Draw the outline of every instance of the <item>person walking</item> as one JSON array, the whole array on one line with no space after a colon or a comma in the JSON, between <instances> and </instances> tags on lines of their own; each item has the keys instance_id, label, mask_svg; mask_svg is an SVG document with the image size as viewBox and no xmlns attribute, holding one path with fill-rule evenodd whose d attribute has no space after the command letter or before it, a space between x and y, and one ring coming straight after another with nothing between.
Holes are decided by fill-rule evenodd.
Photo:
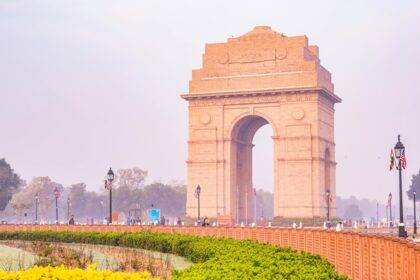
<instances>
[{"instance_id":1,"label":"person walking","mask_svg":"<svg viewBox=\"0 0 420 280\"><path fill-rule=\"evenodd\" d=\"M68 223L70 225L74 225L75 223L74 219L74 215L72 214L70 219Z\"/></svg>"},{"instance_id":2,"label":"person walking","mask_svg":"<svg viewBox=\"0 0 420 280\"><path fill-rule=\"evenodd\" d=\"M209 220L207 216L205 216L203 220L202 226L209 226L210 225Z\"/></svg>"}]
</instances>

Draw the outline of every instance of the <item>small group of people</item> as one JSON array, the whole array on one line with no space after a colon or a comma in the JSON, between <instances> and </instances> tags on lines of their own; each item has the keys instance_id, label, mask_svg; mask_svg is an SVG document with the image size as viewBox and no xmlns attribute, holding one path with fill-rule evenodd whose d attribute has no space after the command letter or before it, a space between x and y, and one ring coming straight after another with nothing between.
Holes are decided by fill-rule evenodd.
<instances>
[{"instance_id":1,"label":"small group of people","mask_svg":"<svg viewBox=\"0 0 420 280\"><path fill-rule=\"evenodd\" d=\"M140 225L141 223L141 218L139 217L132 217L128 216L127 219L126 224L129 225Z\"/></svg>"},{"instance_id":2,"label":"small group of people","mask_svg":"<svg viewBox=\"0 0 420 280\"><path fill-rule=\"evenodd\" d=\"M303 227L303 223L301 222L300 221L298 226L295 221L294 223L293 221L292 228L293 228L297 229L295 228L302 229Z\"/></svg>"}]
</instances>

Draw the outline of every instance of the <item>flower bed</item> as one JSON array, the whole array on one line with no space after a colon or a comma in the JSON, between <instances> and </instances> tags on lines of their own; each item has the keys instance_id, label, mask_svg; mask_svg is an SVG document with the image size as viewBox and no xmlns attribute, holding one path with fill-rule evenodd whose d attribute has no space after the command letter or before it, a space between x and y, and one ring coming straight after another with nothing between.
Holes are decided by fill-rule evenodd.
<instances>
[{"instance_id":1,"label":"flower bed","mask_svg":"<svg viewBox=\"0 0 420 280\"><path fill-rule=\"evenodd\" d=\"M134 248L92 244L69 243L36 241L8 240L0 240L0 268L6 271L27 269L35 265L40 266L47 266L49 265L53 267L63 265L66 267L85 269L89 264L96 264L99 270L108 270L126 272L148 271L153 277L165 279L169 279L172 273L172 269L184 269L193 264L183 257L172 254ZM33 260L29 263L29 257Z\"/></svg>"},{"instance_id":2,"label":"flower bed","mask_svg":"<svg viewBox=\"0 0 420 280\"><path fill-rule=\"evenodd\" d=\"M61 266L59 267L36 267L26 270L15 272L7 272L0 270L0 279L15 280L28 279L71 279L86 280L90 279L113 280L142 280L151 279L150 274L146 272L140 273L132 273L105 271L99 271L93 266L86 270L78 269L69 269Z\"/></svg>"},{"instance_id":3,"label":"flower bed","mask_svg":"<svg viewBox=\"0 0 420 280\"><path fill-rule=\"evenodd\" d=\"M254 241L241 241L222 238L202 237L174 234L164 234L144 232L130 233L69 232L35 231L24 231L20 232L0 232L0 239L35 240L41 241L70 242L108 245L147 249L184 256L196 264L182 271L173 270L173 279L348 279L341 275L334 271L334 267L318 256L305 253L300 253L288 248L282 248L261 244Z\"/></svg>"}]
</instances>

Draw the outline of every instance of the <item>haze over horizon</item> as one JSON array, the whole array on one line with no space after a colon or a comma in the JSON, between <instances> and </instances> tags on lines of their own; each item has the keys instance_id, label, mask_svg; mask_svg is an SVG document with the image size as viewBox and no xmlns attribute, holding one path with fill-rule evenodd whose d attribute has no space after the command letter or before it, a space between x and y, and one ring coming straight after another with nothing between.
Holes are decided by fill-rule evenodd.
<instances>
[{"instance_id":1,"label":"haze over horizon","mask_svg":"<svg viewBox=\"0 0 420 280\"><path fill-rule=\"evenodd\" d=\"M109 167L114 169L138 167L149 171L149 181L186 180L187 139L188 133L187 102L178 96L187 92L192 69L200 68L206 43L224 42L231 36L237 37L260 25L268 25L287 36L306 34L310 43L319 46L321 64L331 72L336 94L344 100L335 107L335 132L337 171L337 194L341 196L386 200L388 192L397 193L397 172L388 171L390 150L395 144L399 133L406 148L407 164L403 179L404 189L408 188L411 176L420 170L420 133L417 122L420 118L417 81L420 71L420 31L419 2L405 1L397 5L392 1L359 1L344 3L323 0L323 5L310 1L247 1L235 2L209 1L155 2L123 1L0 1L0 117L1 121L0 158L4 157L21 177L29 182L35 176L47 176L66 186L84 181L90 190L98 190ZM272 158L271 129L267 124L255 136L254 185L272 192Z\"/></svg>"}]
</instances>

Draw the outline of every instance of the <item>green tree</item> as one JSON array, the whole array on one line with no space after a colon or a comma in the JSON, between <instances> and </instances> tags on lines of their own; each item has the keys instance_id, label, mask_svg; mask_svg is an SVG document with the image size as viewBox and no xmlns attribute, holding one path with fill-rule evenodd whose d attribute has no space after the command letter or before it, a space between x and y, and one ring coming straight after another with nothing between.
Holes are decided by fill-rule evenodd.
<instances>
[{"instance_id":1,"label":"green tree","mask_svg":"<svg viewBox=\"0 0 420 280\"><path fill-rule=\"evenodd\" d=\"M412 175L411 184L409 187L409 189L407 192L408 197L411 201L413 198L413 192L415 189L416 193L416 200L417 202L417 198L420 197L420 169L419 172L416 174Z\"/></svg>"},{"instance_id":2,"label":"green tree","mask_svg":"<svg viewBox=\"0 0 420 280\"><path fill-rule=\"evenodd\" d=\"M118 213L127 215L131 209L139 208L144 213L153 205L157 208L161 209L162 213L165 217L173 217L184 216L185 212L186 194L186 186L179 184L173 186L157 182L147 185L140 189L136 188L134 189L124 185L118 187L113 189L113 211L117 211ZM108 212L109 207L108 198L105 198L105 202L106 216L108 216Z\"/></svg>"},{"instance_id":3,"label":"green tree","mask_svg":"<svg viewBox=\"0 0 420 280\"><path fill-rule=\"evenodd\" d=\"M256 204L256 213L257 217L256 218L264 217L270 219L274 218L273 217L274 211L274 204L273 206L274 201L274 197L273 193L264 191L265 190L260 189L257 191ZM247 215L250 217L254 217L255 213L253 212Z\"/></svg>"},{"instance_id":4,"label":"green tree","mask_svg":"<svg viewBox=\"0 0 420 280\"><path fill-rule=\"evenodd\" d=\"M9 165L4 158L0 160L0 211L4 210L7 205L12 198L12 194L18 190L22 186L22 182L20 178Z\"/></svg>"},{"instance_id":5,"label":"green tree","mask_svg":"<svg viewBox=\"0 0 420 280\"><path fill-rule=\"evenodd\" d=\"M344 218L355 219L361 218L363 215L363 214L359 207L355 204L351 204L347 206L346 205L344 212Z\"/></svg>"},{"instance_id":6,"label":"green tree","mask_svg":"<svg viewBox=\"0 0 420 280\"><path fill-rule=\"evenodd\" d=\"M26 209L28 213L34 220L35 204L35 196L37 193L39 198L38 205L38 213L40 221L50 220L51 221L55 220L55 202L54 189L57 188L61 193L65 190L61 184L54 182L48 177L34 177L30 183L18 193L14 194L10 202L13 207L18 215L22 215L22 211ZM61 197L59 198L60 216L60 221L63 216L62 206L65 204L61 201L65 199Z\"/></svg>"},{"instance_id":7,"label":"green tree","mask_svg":"<svg viewBox=\"0 0 420 280\"><path fill-rule=\"evenodd\" d=\"M86 194L85 216L89 218L96 218L102 221L103 217L108 216L107 213L108 213L107 208L101 206L101 201L105 202L106 201L106 197L104 195L97 193L93 191L87 191ZM76 214L76 221L79 218ZM72 211L76 208L72 207ZM102 217L101 214L101 208L102 210Z\"/></svg>"},{"instance_id":8,"label":"green tree","mask_svg":"<svg viewBox=\"0 0 420 280\"><path fill-rule=\"evenodd\" d=\"M144 181L147 176L148 172L143 170L139 168L131 168L129 169L121 169L117 171L117 174L115 180L114 185L118 187L122 187L124 186L129 188L130 189L135 189L142 188L144 185Z\"/></svg>"},{"instance_id":9,"label":"green tree","mask_svg":"<svg viewBox=\"0 0 420 280\"><path fill-rule=\"evenodd\" d=\"M186 205L186 186L172 186L164 184L158 182L145 186L144 191L143 205L147 210L152 204L157 208L161 209L162 214L166 217L176 217L185 215Z\"/></svg>"},{"instance_id":10,"label":"green tree","mask_svg":"<svg viewBox=\"0 0 420 280\"><path fill-rule=\"evenodd\" d=\"M87 196L86 185L83 183L77 183L79 184L74 184L69 187L68 192L68 196L70 197L71 205L71 213L75 215L76 217L80 218L85 216L85 212ZM64 198L67 199L67 197Z\"/></svg>"},{"instance_id":11,"label":"green tree","mask_svg":"<svg viewBox=\"0 0 420 280\"><path fill-rule=\"evenodd\" d=\"M68 193L68 197L70 197L70 215L73 214L77 222L85 222L86 218L92 218L101 219L101 206L100 201L105 199L104 195L102 195L93 191L87 191L87 187L85 183L78 183L70 186L66 191ZM104 208L102 214L107 217L107 213ZM67 196L62 198L67 201Z\"/></svg>"},{"instance_id":12,"label":"green tree","mask_svg":"<svg viewBox=\"0 0 420 280\"><path fill-rule=\"evenodd\" d=\"M123 213L128 214L130 209L137 208L136 205L142 205L143 190L139 189L132 189L126 185L122 185L117 188L114 188L112 192L113 198L113 211L117 211L119 213ZM109 196L106 201L106 209L110 208L109 207ZM107 216L109 216L107 209Z\"/></svg>"}]
</instances>

